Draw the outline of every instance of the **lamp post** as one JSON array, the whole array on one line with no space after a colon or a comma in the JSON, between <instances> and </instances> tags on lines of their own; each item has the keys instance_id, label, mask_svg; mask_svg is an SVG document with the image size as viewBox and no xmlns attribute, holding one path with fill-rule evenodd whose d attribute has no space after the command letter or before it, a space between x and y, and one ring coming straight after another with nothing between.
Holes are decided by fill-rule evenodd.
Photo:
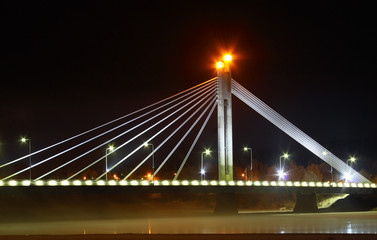
<instances>
[{"instance_id":1,"label":"lamp post","mask_svg":"<svg viewBox=\"0 0 377 240\"><path fill-rule=\"evenodd\" d=\"M24 137L19 140L23 143L28 142L29 154L29 179L31 183L31 165L32 167L31 162L31 140Z\"/></svg>"},{"instance_id":2,"label":"lamp post","mask_svg":"<svg viewBox=\"0 0 377 240\"><path fill-rule=\"evenodd\" d=\"M108 153L109 155L108 151L110 151L110 153L114 150L114 146L110 145L107 149L106 147L106 154L105 158L106 166L105 172L106 170L105 178L107 182L108 179Z\"/></svg>"},{"instance_id":3,"label":"lamp post","mask_svg":"<svg viewBox=\"0 0 377 240\"><path fill-rule=\"evenodd\" d=\"M208 149L206 149L206 150L202 152L201 157L201 167L200 172L201 176L201 180L204 180L205 178L205 171L203 162L204 158L204 154L206 156L210 155L211 151Z\"/></svg>"},{"instance_id":4,"label":"lamp post","mask_svg":"<svg viewBox=\"0 0 377 240\"><path fill-rule=\"evenodd\" d=\"M350 165L348 166L352 167L352 165L356 160L356 158L352 156L352 157L349 158L346 163L348 164L346 165Z\"/></svg>"},{"instance_id":5,"label":"lamp post","mask_svg":"<svg viewBox=\"0 0 377 240\"><path fill-rule=\"evenodd\" d=\"M144 147L146 147L151 146L152 150L151 148L152 152L152 182L154 182L154 167L155 169L154 160L154 145L151 143L146 142L145 144L144 142Z\"/></svg>"},{"instance_id":6,"label":"lamp post","mask_svg":"<svg viewBox=\"0 0 377 240\"><path fill-rule=\"evenodd\" d=\"M279 161L280 159L279 164L279 170L282 170L282 158L287 159L289 158L289 155L286 153L284 153L281 157L280 155Z\"/></svg>"},{"instance_id":7,"label":"lamp post","mask_svg":"<svg viewBox=\"0 0 377 240\"><path fill-rule=\"evenodd\" d=\"M245 152L250 151L250 179L252 182L252 176L253 178L252 171L252 148L244 147L244 150ZM246 178L247 180L247 175Z\"/></svg>"}]
</instances>

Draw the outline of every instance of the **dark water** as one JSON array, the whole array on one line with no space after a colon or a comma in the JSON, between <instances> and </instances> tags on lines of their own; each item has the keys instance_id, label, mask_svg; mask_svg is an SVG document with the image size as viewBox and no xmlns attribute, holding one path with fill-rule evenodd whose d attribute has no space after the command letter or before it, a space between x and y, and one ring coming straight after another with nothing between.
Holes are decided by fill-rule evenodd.
<instances>
[{"instance_id":1,"label":"dark water","mask_svg":"<svg viewBox=\"0 0 377 240\"><path fill-rule=\"evenodd\" d=\"M36 222L22 222L22 221L10 223L3 222L0 226L0 235L24 235L47 234L108 234L139 233L162 234L167 233L171 234L198 233L274 233L337 233L360 234L377 234L377 212L354 212L350 213L329 213L303 214L281 213L243 213L233 216L214 216L209 213L201 214L197 216L151 217L132 218L101 220L75 220Z\"/></svg>"}]
</instances>

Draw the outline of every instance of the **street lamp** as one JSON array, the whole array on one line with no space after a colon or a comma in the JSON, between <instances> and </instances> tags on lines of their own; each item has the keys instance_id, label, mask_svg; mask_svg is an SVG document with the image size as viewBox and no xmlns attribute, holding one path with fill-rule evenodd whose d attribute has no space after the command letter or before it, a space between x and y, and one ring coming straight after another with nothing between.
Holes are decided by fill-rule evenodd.
<instances>
[{"instance_id":1,"label":"street lamp","mask_svg":"<svg viewBox=\"0 0 377 240\"><path fill-rule=\"evenodd\" d=\"M243 149L246 153L249 149L250 153L250 179L252 182L252 176L253 178L252 171L252 149L247 147L243 147L245 148ZM246 174L248 173L246 171L245 170ZM247 175L246 175L246 179L247 179Z\"/></svg>"},{"instance_id":2,"label":"street lamp","mask_svg":"<svg viewBox=\"0 0 377 240\"><path fill-rule=\"evenodd\" d=\"M114 146L112 145L111 145L107 148L106 149L106 157L105 155L106 159L105 157L106 165L106 170L105 168L106 172L105 176L106 182L108 179L108 160L107 162L108 158L108 153L109 155L108 151L110 151L110 153L114 150Z\"/></svg>"},{"instance_id":3,"label":"street lamp","mask_svg":"<svg viewBox=\"0 0 377 240\"><path fill-rule=\"evenodd\" d=\"M348 172L346 172L343 174L344 182L350 182L352 179L352 175Z\"/></svg>"},{"instance_id":4,"label":"street lamp","mask_svg":"<svg viewBox=\"0 0 377 240\"><path fill-rule=\"evenodd\" d=\"M151 146L152 150L151 148L152 152L152 182L154 182L154 167L155 169L154 160L154 145L151 143L146 142L145 144L144 142L144 147L146 147Z\"/></svg>"},{"instance_id":5,"label":"street lamp","mask_svg":"<svg viewBox=\"0 0 377 240\"><path fill-rule=\"evenodd\" d=\"M31 162L31 140L24 137L23 137L20 139L21 143L25 143L28 142L29 152L29 179L31 183L31 165L32 167Z\"/></svg>"},{"instance_id":6,"label":"street lamp","mask_svg":"<svg viewBox=\"0 0 377 240\"><path fill-rule=\"evenodd\" d=\"M351 157L347 160L347 166L348 164L351 168L352 166L352 165L356 160L357 159L353 156ZM350 161L350 165L349 163Z\"/></svg>"},{"instance_id":7,"label":"street lamp","mask_svg":"<svg viewBox=\"0 0 377 240\"><path fill-rule=\"evenodd\" d=\"M279 169L277 172L277 174L279 178L279 180L285 180L285 175L286 177L287 173L285 173L283 169Z\"/></svg>"},{"instance_id":8,"label":"street lamp","mask_svg":"<svg viewBox=\"0 0 377 240\"><path fill-rule=\"evenodd\" d=\"M204 180L205 178L205 171L203 163L204 155L207 156L209 156L211 152L210 149L206 149L206 150L202 152L201 157L201 167L200 171L201 175L201 180Z\"/></svg>"},{"instance_id":9,"label":"street lamp","mask_svg":"<svg viewBox=\"0 0 377 240\"><path fill-rule=\"evenodd\" d=\"M281 157L280 155L279 161L280 159L279 164L279 170L283 169L282 168L282 158L287 159L289 158L289 155L286 153L284 153Z\"/></svg>"}]
</instances>

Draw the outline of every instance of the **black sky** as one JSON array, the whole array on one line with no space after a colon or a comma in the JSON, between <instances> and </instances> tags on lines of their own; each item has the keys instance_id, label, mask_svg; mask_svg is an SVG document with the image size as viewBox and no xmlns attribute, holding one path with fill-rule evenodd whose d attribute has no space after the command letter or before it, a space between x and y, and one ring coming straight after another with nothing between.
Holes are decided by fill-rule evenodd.
<instances>
[{"instance_id":1,"label":"black sky","mask_svg":"<svg viewBox=\"0 0 377 240\"><path fill-rule=\"evenodd\" d=\"M234 57L232 72L233 78L309 135L344 158L349 154L357 154L363 158L365 167L377 159L377 127L375 123L377 114L376 81L377 77L376 16L372 3L366 1L349 3L340 1L133 1L84 1L14 1L0 3L0 75L1 83L0 102L0 157L9 159L19 137L23 135L32 136L37 147L42 147L96 126L200 83L215 76L214 62L224 51L231 51ZM239 102L234 99L235 145L248 144L273 157L289 148L295 152L296 144L274 127Z\"/></svg>"}]
</instances>

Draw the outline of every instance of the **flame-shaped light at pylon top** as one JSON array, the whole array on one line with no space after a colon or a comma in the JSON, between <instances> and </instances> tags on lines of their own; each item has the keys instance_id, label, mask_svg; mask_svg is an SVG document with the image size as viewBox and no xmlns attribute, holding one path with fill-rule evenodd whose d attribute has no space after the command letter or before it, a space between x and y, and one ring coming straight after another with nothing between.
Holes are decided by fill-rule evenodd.
<instances>
[{"instance_id":1,"label":"flame-shaped light at pylon top","mask_svg":"<svg viewBox=\"0 0 377 240\"><path fill-rule=\"evenodd\" d=\"M232 60L232 56L228 54L227 54L225 55L224 56L224 61L229 62Z\"/></svg>"},{"instance_id":2,"label":"flame-shaped light at pylon top","mask_svg":"<svg viewBox=\"0 0 377 240\"><path fill-rule=\"evenodd\" d=\"M224 68L224 63L220 61L216 63L216 67L217 69Z\"/></svg>"}]
</instances>

